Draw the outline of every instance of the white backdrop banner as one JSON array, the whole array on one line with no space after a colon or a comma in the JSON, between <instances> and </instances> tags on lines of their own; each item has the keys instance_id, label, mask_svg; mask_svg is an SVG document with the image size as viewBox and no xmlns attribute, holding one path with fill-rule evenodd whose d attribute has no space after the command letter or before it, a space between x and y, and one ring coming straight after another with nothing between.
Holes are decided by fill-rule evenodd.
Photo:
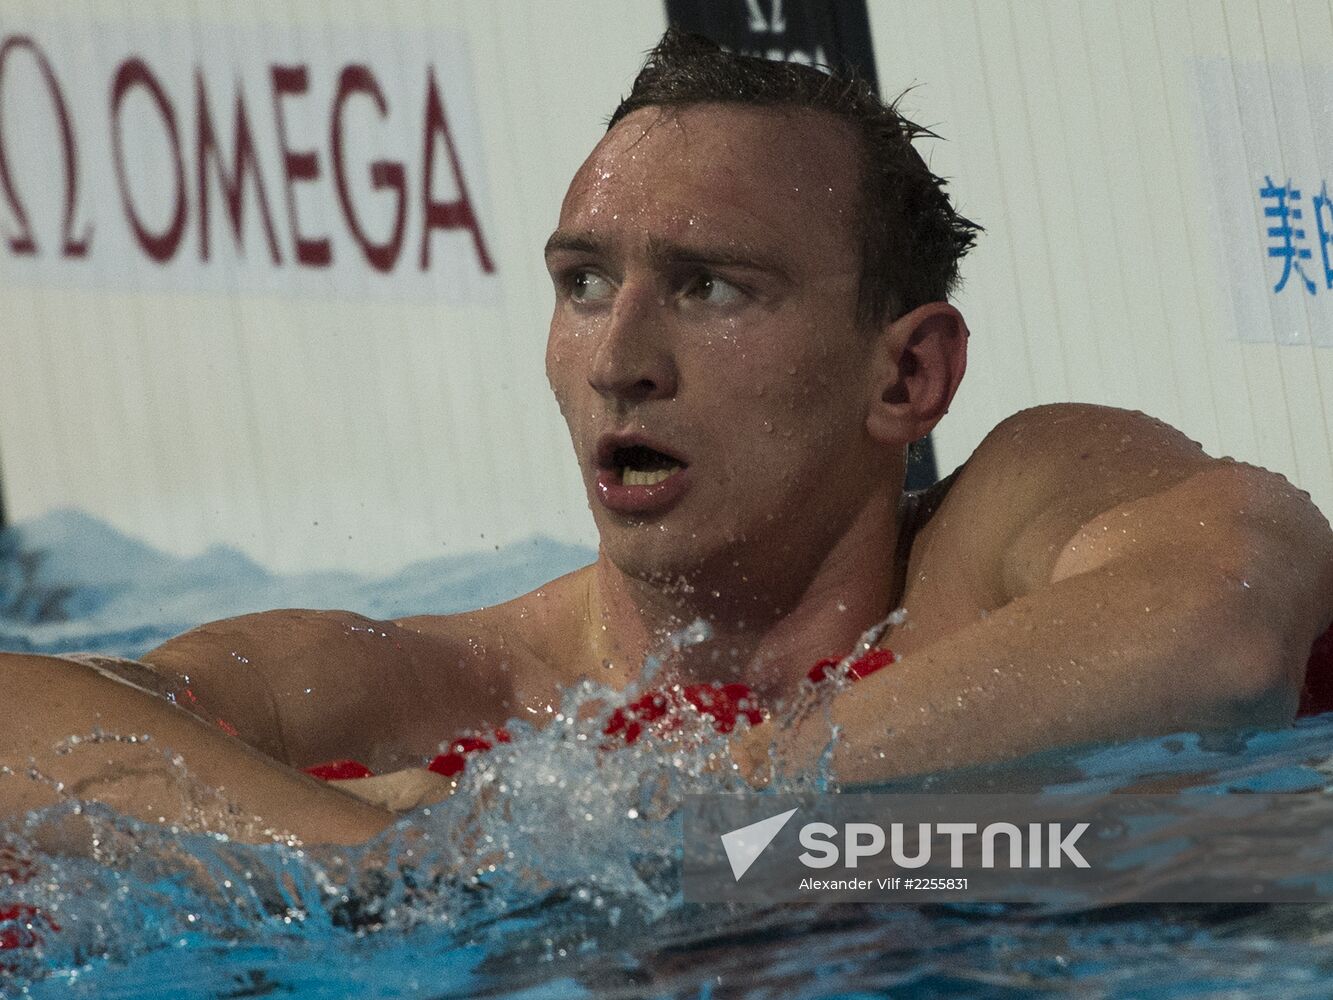
<instances>
[{"instance_id":1,"label":"white backdrop banner","mask_svg":"<svg viewBox=\"0 0 1333 1000\"><path fill-rule=\"evenodd\" d=\"M1237 335L1243 340L1333 347L1333 206L1329 185L1333 177L1333 123L1326 111L1333 106L1333 72L1326 67L1211 59L1199 65L1203 125L1215 200L1216 220Z\"/></svg>"},{"instance_id":2,"label":"white backdrop banner","mask_svg":"<svg viewBox=\"0 0 1333 1000\"><path fill-rule=\"evenodd\" d=\"M89 22L78 31L66 23L31 24L0 35L0 276L5 280L135 286L142 290L177 290L354 294L430 297L450 302L489 301L495 294L495 262L487 240L490 217L470 61L462 36L447 32L369 31L334 25L317 32L270 26L179 21L155 22Z\"/></svg>"}]
</instances>

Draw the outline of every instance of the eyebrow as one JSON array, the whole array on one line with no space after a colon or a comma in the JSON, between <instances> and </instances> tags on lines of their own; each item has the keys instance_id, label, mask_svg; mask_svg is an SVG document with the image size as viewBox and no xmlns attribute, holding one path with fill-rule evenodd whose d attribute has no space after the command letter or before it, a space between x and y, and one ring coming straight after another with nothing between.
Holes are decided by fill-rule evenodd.
<instances>
[{"instance_id":1,"label":"eyebrow","mask_svg":"<svg viewBox=\"0 0 1333 1000\"><path fill-rule=\"evenodd\" d=\"M770 272L785 280L790 280L786 268L774 258L761 253L750 251L734 252L724 248L690 246L660 237L650 237L648 243L648 256L655 264L699 264L720 267L734 267ZM557 229L549 238L545 247L545 256L562 251L604 255L610 252L607 244L590 234Z\"/></svg>"},{"instance_id":2,"label":"eyebrow","mask_svg":"<svg viewBox=\"0 0 1333 1000\"><path fill-rule=\"evenodd\" d=\"M597 254L602 252L603 248L602 244L590 236L557 229L549 238L545 246L544 254L547 258L556 252L565 251Z\"/></svg>"}]
</instances>

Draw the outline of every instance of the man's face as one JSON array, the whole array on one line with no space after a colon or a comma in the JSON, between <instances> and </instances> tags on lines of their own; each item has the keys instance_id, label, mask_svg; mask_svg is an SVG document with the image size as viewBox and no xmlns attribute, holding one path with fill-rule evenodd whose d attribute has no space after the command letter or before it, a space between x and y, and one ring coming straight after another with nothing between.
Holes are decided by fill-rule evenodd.
<instances>
[{"instance_id":1,"label":"man's face","mask_svg":"<svg viewBox=\"0 0 1333 1000\"><path fill-rule=\"evenodd\" d=\"M854 132L834 118L816 113L709 104L669 112L647 107L627 116L602 140L571 182L546 258L557 292L547 351L547 373L573 439L605 553L623 572L642 578L688 579L700 572L741 580L756 572L795 570L828 552L866 483L887 473L865 429L870 336L858 328L856 314L860 261L855 220L859 168Z\"/></svg>"}]
</instances>

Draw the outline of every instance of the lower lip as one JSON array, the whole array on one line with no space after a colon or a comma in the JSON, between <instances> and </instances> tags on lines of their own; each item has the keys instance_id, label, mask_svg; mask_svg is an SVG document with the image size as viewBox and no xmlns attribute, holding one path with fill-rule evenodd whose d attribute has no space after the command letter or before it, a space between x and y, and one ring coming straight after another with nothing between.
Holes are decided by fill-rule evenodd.
<instances>
[{"instance_id":1,"label":"lower lip","mask_svg":"<svg viewBox=\"0 0 1333 1000\"><path fill-rule=\"evenodd\" d=\"M617 513L636 514L660 513L667 510L675 504L689 487L688 468L681 468L664 481L650 485L624 485L615 469L601 469L597 471L596 492L602 507Z\"/></svg>"}]
</instances>

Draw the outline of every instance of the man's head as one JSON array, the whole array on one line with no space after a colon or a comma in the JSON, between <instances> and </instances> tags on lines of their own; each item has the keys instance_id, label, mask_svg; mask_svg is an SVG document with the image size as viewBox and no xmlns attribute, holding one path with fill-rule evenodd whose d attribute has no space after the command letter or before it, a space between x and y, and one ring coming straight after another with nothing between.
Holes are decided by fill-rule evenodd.
<instances>
[{"instance_id":1,"label":"man's head","mask_svg":"<svg viewBox=\"0 0 1333 1000\"><path fill-rule=\"evenodd\" d=\"M947 406L962 372L966 331L955 309L937 300L867 323L863 292L864 155L860 127L838 114L799 105L708 100L626 109L573 178L546 254L557 295L547 352L548 375L572 435L607 558L631 576L703 579L752 589L783 574L804 579L867 520L891 528L906 443L925 435Z\"/></svg>"},{"instance_id":2,"label":"man's head","mask_svg":"<svg viewBox=\"0 0 1333 1000\"><path fill-rule=\"evenodd\" d=\"M859 233L861 268L858 309L861 322L872 327L929 302L947 300L958 282L958 261L973 246L980 227L958 214L944 192L945 182L930 170L911 142L935 134L900 115L894 105L884 105L863 80L837 78L810 66L731 54L704 37L670 29L650 54L630 92L609 118L612 129L627 115L644 107L676 108L705 103L727 103L759 108L798 108L830 114L850 125L860 139Z\"/></svg>"}]
</instances>

